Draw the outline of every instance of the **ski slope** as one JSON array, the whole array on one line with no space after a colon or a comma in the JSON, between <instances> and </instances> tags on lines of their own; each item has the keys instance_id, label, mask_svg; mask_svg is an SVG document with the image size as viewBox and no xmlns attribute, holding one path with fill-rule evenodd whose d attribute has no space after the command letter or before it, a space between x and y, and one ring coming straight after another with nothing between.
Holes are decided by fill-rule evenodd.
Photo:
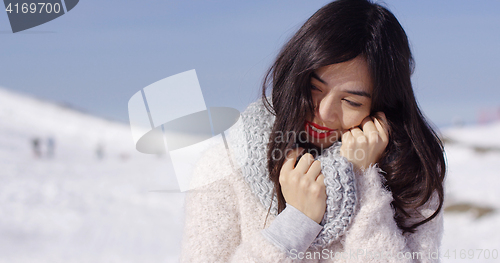
<instances>
[{"instance_id":1,"label":"ski slope","mask_svg":"<svg viewBox=\"0 0 500 263\"><path fill-rule=\"evenodd\" d=\"M99 118L58 105L0 88L0 262L178 262L182 231L184 194L180 193L167 156L157 156L141 154L134 149L130 128L126 125ZM445 232L441 255L448 251L449 258L443 258L443 262L497 262L493 259L477 259L478 253L476 249L500 250L500 216L498 212L500 208L499 174L496 165L500 163L500 123L485 126L454 128L442 130L443 136L447 140L446 149L449 173L446 180L447 206L460 208L445 213ZM32 138L40 138L42 157L36 158L32 148ZM52 158L45 155L48 149L46 142L50 136L55 140L55 152ZM475 250L474 259L460 259L460 249ZM102 151L102 160L98 156L98 148ZM480 217L478 211L484 211Z\"/></svg>"},{"instance_id":2,"label":"ski slope","mask_svg":"<svg viewBox=\"0 0 500 263\"><path fill-rule=\"evenodd\" d=\"M176 262L180 248L179 241L181 237L183 194L174 192L153 192L153 190L178 189L166 156L162 157L142 154L135 151L129 126L105 120L53 104L0 89L0 262ZM38 136L43 141L51 135L55 141L55 153L53 158L35 158L31 146L31 139ZM99 143L103 149L103 158L99 159L95 153Z\"/></svg>"}]
</instances>

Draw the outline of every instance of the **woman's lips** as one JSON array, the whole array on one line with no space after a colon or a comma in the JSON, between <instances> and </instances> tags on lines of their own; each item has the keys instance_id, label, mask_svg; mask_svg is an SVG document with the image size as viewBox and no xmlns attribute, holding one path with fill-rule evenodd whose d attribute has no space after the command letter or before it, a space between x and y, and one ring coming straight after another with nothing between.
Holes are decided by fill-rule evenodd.
<instances>
[{"instance_id":1,"label":"woman's lips","mask_svg":"<svg viewBox=\"0 0 500 263\"><path fill-rule=\"evenodd\" d=\"M306 123L320 130L327 131L336 131L333 129L331 129L327 127L321 126L317 124L312 122L306 121Z\"/></svg>"},{"instance_id":2,"label":"woman's lips","mask_svg":"<svg viewBox=\"0 0 500 263\"><path fill-rule=\"evenodd\" d=\"M336 131L336 130L321 126L317 124L307 121L305 123L305 129L308 133L311 136L318 139L322 139L329 136L334 132Z\"/></svg>"}]
</instances>

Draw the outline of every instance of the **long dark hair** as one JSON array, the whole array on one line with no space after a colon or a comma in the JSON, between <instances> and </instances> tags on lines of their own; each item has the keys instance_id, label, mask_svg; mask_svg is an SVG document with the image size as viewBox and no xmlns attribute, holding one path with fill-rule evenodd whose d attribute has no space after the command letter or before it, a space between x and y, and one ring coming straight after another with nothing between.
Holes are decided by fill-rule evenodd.
<instances>
[{"instance_id":1,"label":"long dark hair","mask_svg":"<svg viewBox=\"0 0 500 263\"><path fill-rule=\"evenodd\" d=\"M314 110L311 95L311 76L315 69L328 65L347 61L361 55L365 58L369 66L373 82L372 106L371 113L381 111L385 113L390 129L390 141L378 165L385 172L386 186L392 193L393 197L392 205L395 211L395 220L399 228L406 232L414 232L417 227L433 219L441 210L443 202L443 181L446 170L442 143L435 132L427 122L419 109L414 95L410 77L413 71L414 63L406 34L394 15L384 7L365 0L340 0L328 4L311 16L281 50L275 62L269 69L263 82L262 97L266 106L276 117L268 146L268 167L270 178L274 183L279 213L285 208L285 201L280 188L279 179L280 171L286 156L275 157L272 150L278 149L283 153L297 143L297 134L301 134L305 120ZM437 193L439 204L435 212L427 218L411 225L406 222L414 210L426 204ZM272 104L267 100L266 91L272 85ZM276 138L284 134L288 136L285 140Z\"/></svg>"}]
</instances>

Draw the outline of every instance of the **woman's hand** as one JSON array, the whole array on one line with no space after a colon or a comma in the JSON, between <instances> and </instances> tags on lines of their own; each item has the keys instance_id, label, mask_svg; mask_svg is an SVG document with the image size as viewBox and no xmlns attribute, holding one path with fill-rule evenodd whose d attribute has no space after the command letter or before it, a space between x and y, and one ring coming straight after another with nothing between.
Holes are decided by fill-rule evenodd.
<instances>
[{"instance_id":1,"label":"woman's hand","mask_svg":"<svg viewBox=\"0 0 500 263\"><path fill-rule=\"evenodd\" d=\"M376 164L387 146L389 137L386 118L384 112L378 112L376 117L371 117L369 116L364 119L359 127L353 128L345 132L342 136L342 144L340 150L342 156L343 156L353 163L354 168L358 170L363 170L367 168L372 164Z\"/></svg>"},{"instance_id":2,"label":"woman's hand","mask_svg":"<svg viewBox=\"0 0 500 263\"><path fill-rule=\"evenodd\" d=\"M297 158L303 150L303 148L296 148L289 153L280 171L279 183L280 183L282 192L286 202L294 207L319 224L322 220L326 209L326 193L323 174L321 174L321 165L320 161L314 159L312 155L307 153L301 157L296 167L295 164Z\"/></svg>"}]
</instances>

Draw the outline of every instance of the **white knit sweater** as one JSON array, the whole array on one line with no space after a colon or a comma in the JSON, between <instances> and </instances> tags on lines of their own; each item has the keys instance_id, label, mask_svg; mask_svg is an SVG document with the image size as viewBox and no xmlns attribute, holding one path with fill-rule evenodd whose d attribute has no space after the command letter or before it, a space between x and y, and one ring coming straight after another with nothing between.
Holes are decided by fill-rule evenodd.
<instances>
[{"instance_id":1,"label":"white knit sweater","mask_svg":"<svg viewBox=\"0 0 500 263\"><path fill-rule=\"evenodd\" d=\"M429 222L418 227L414 234L403 234L394 221L391 205L392 194L384 188L382 183L383 177L377 167L371 167L362 174L356 175L356 210L349 227L339 240L316 250L311 247L304 253L287 254L263 236L261 231L271 225L275 218L252 191L241 170L228 164L228 153L223 143L209 150L199 162L194 172L195 180L210 177L222 178L187 193L185 205L185 225L181 256L181 262L439 262L438 251L442 235L443 223L442 213ZM430 202L416 213L426 217L432 214L436 206L436 202Z\"/></svg>"}]
</instances>

